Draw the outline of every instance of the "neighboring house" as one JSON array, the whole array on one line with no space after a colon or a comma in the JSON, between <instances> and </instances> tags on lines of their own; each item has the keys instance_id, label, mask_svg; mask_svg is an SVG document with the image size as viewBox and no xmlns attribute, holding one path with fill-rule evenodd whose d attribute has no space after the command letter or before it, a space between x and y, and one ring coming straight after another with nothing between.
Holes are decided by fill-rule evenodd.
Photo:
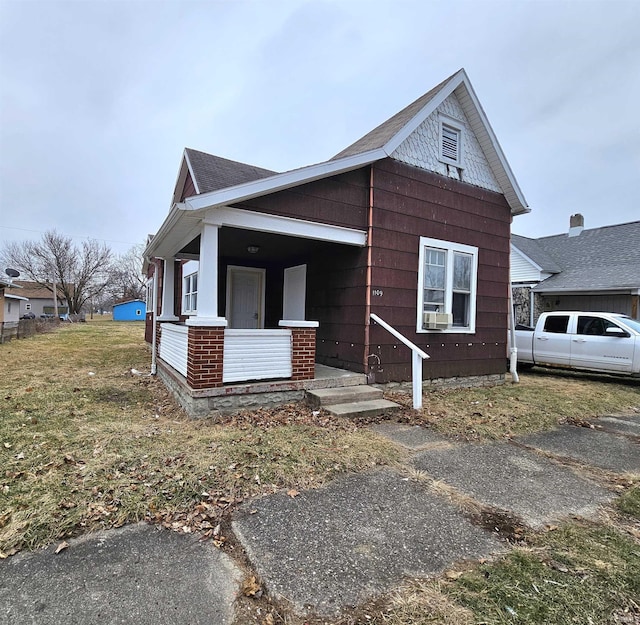
<instances>
[{"instance_id":1,"label":"neighboring house","mask_svg":"<svg viewBox=\"0 0 640 625\"><path fill-rule=\"evenodd\" d=\"M135 321L137 320L144 321L146 317L146 302L136 299L117 303L113 305L113 321Z\"/></svg>"},{"instance_id":2,"label":"neighboring house","mask_svg":"<svg viewBox=\"0 0 640 625\"><path fill-rule=\"evenodd\" d=\"M26 302L27 298L22 295L17 295L16 288L20 289L16 282L10 279L0 278L0 344L18 336L18 331L21 303Z\"/></svg>"},{"instance_id":3,"label":"neighboring house","mask_svg":"<svg viewBox=\"0 0 640 625\"><path fill-rule=\"evenodd\" d=\"M541 313L556 310L578 310L622 313L640 320L640 221L585 230L583 215L571 215L569 231L565 234L532 239L516 235L512 236L511 257L511 274L517 323L533 325Z\"/></svg>"},{"instance_id":4,"label":"neighboring house","mask_svg":"<svg viewBox=\"0 0 640 625\"><path fill-rule=\"evenodd\" d=\"M23 288L20 294L29 299L20 305L20 317L28 313L33 313L38 318L44 315L49 316L54 314L53 286L45 286L33 281L17 280L13 283ZM58 315L68 314L68 308L63 293L58 288Z\"/></svg>"},{"instance_id":5,"label":"neighboring house","mask_svg":"<svg viewBox=\"0 0 640 625\"><path fill-rule=\"evenodd\" d=\"M281 174L188 149L184 152L169 214L145 250L145 265L154 272L156 313L148 315L147 339L156 345L158 374L188 408L206 397L214 408L213 397L248 392L242 381L284 379L295 381L313 379L315 362L367 375L369 383L411 381L412 351L370 317L373 313L431 356L422 363L422 380L473 378L480 383L504 379L509 305L509 249L511 219L529 209L464 70L461 70L328 161ZM254 392L274 390L266 382Z\"/></svg>"}]
</instances>

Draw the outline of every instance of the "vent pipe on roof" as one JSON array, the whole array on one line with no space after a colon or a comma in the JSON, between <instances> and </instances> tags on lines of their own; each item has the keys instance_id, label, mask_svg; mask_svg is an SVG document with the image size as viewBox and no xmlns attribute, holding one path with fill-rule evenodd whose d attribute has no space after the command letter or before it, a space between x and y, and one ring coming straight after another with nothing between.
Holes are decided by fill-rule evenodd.
<instances>
[{"instance_id":1,"label":"vent pipe on roof","mask_svg":"<svg viewBox=\"0 0 640 625\"><path fill-rule=\"evenodd\" d=\"M584 228L584 219L583 214L577 213L570 216L570 226L568 234L569 237L579 236Z\"/></svg>"}]
</instances>

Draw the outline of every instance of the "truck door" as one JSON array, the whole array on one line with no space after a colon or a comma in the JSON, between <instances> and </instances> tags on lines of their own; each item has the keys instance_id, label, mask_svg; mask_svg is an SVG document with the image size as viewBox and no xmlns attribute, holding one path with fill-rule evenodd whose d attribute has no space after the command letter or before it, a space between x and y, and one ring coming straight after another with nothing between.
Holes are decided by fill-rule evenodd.
<instances>
[{"instance_id":1,"label":"truck door","mask_svg":"<svg viewBox=\"0 0 640 625\"><path fill-rule=\"evenodd\" d=\"M571 366L577 368L604 371L631 372L634 353L635 340L628 333L611 321L603 318L587 315L579 315L576 334L572 337ZM620 331L618 335L607 333L607 328L614 328Z\"/></svg>"},{"instance_id":2,"label":"truck door","mask_svg":"<svg viewBox=\"0 0 640 625\"><path fill-rule=\"evenodd\" d=\"M571 342L571 336L569 333L569 327L570 315L553 314L546 317L543 328L535 333L534 344L534 356L536 364L545 365L543 364L553 365L570 366Z\"/></svg>"}]
</instances>

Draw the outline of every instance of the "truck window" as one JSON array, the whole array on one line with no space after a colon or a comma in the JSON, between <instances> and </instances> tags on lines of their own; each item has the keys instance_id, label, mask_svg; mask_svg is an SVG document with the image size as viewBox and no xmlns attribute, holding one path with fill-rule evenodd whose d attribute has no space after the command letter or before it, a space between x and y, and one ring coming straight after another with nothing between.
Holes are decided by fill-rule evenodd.
<instances>
[{"instance_id":1,"label":"truck window","mask_svg":"<svg viewBox=\"0 0 640 625\"><path fill-rule=\"evenodd\" d=\"M617 325L605 319L589 316L578 316L577 332L578 334L595 336L606 336L606 329L610 327L618 327Z\"/></svg>"},{"instance_id":2,"label":"truck window","mask_svg":"<svg viewBox=\"0 0 640 625\"><path fill-rule=\"evenodd\" d=\"M544 331L551 333L566 333L568 325L569 320L569 316L559 315L554 315L546 318L544 326Z\"/></svg>"}]
</instances>

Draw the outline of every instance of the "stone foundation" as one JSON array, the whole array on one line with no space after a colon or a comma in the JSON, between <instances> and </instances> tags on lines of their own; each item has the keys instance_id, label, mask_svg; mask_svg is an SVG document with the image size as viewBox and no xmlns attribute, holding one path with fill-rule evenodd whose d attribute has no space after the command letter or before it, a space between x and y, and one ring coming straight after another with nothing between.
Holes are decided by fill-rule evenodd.
<instances>
[{"instance_id":1,"label":"stone foundation","mask_svg":"<svg viewBox=\"0 0 640 625\"><path fill-rule=\"evenodd\" d=\"M431 390L446 389L469 388L490 387L505 384L505 374L490 374L492 375L429 379L422 382L423 391L427 392ZM391 382L386 384L373 384L384 391L399 390L412 393L412 382Z\"/></svg>"}]
</instances>

